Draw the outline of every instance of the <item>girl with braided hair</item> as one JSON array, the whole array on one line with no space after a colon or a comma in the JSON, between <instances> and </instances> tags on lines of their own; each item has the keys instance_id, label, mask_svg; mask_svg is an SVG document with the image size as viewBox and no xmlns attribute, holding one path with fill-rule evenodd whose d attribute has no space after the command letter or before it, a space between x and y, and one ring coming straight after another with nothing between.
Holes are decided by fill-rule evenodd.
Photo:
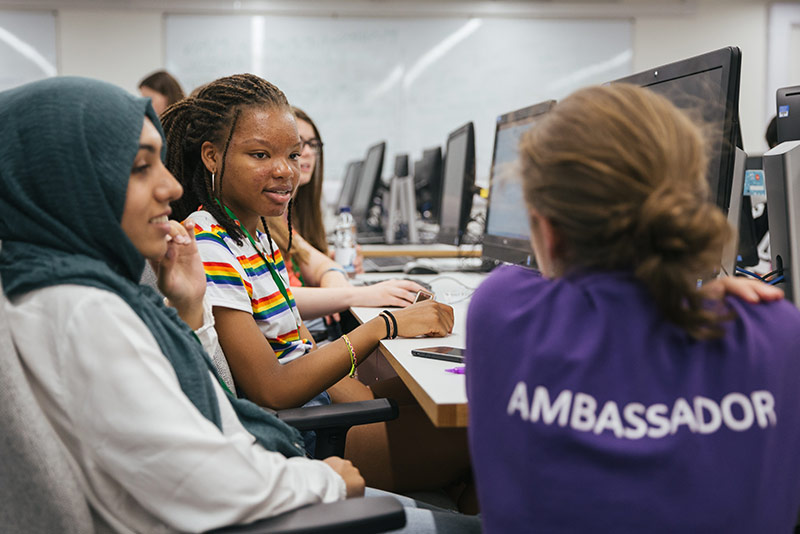
<instances>
[{"instance_id":1,"label":"girl with braided hair","mask_svg":"<svg viewBox=\"0 0 800 534\"><path fill-rule=\"evenodd\" d=\"M295 190L300 175L298 161L302 148L294 116L282 91L257 76L245 74L221 78L203 87L197 94L170 107L162 118L167 140L167 166L184 187L184 196L173 203L173 217L192 219L207 278L206 299L211 302L219 338L239 393L262 406L278 409L301 406L310 403L343 402L373 398L373 391L352 378L356 366L372 353L380 340L387 337L444 336L453 328L453 310L449 306L429 300L373 319L324 347L317 348L299 315L288 281L283 257L272 241L263 218L283 215ZM396 490L439 488L462 479L468 469L465 433L436 431L418 406L401 406L401 417L395 422L365 425L349 431L346 455L356 463L371 486ZM388 435L392 435L391 455ZM259 224L268 231L261 234Z\"/></svg>"},{"instance_id":2,"label":"girl with braided hair","mask_svg":"<svg viewBox=\"0 0 800 534\"><path fill-rule=\"evenodd\" d=\"M541 273L513 266L497 268L472 297L467 317L467 391L470 404L470 446L486 532L792 532L800 503L800 387L800 312L786 300L758 304L720 294L727 281L697 286L718 268L724 244L732 233L722 212L708 201L706 146L699 127L665 98L641 87L618 84L583 89L566 98L524 135L520 145L521 180L530 219L531 241ZM740 288L773 300L765 285L755 281ZM507 341L502 365L498 365L497 338ZM503 457L496 454L498 441L505 443Z\"/></svg>"},{"instance_id":3,"label":"girl with braided hair","mask_svg":"<svg viewBox=\"0 0 800 534\"><path fill-rule=\"evenodd\" d=\"M2 359L19 357L26 370L23 389L48 421L31 420L31 424L52 424L53 450L74 468L68 484L84 494L85 503L69 513L46 514L38 529L17 517L3 523L3 531L34 532L47 526L76 527L75 519L93 522L92 532L205 532L282 514L313 503L333 502L365 494L364 480L351 462L335 457L318 460L306 459L299 432L253 403L234 396L223 384L207 353L217 344L211 311L204 301L206 279L190 222L169 221L170 203L182 195L182 188L164 166L164 137L151 102L107 83L84 78L54 77L0 93L0 161L0 229L1 325L8 330L17 349ZM479 533L479 520L446 511L420 508L411 499L395 496L404 505L407 522L403 533ZM151 288L138 283L146 259L152 263L164 298Z\"/></svg>"}]
</instances>

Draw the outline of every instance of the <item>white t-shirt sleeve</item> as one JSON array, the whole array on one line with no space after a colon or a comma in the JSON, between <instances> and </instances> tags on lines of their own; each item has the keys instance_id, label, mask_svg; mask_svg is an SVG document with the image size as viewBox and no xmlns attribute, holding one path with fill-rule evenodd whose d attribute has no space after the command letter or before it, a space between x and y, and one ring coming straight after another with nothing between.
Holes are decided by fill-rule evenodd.
<instances>
[{"instance_id":1,"label":"white t-shirt sleeve","mask_svg":"<svg viewBox=\"0 0 800 534\"><path fill-rule=\"evenodd\" d=\"M323 462L301 458L288 459L280 454L263 449L239 423L219 384L214 383L223 422L223 432L204 417L182 392L173 369L144 324L120 298L110 293L97 290L83 293L83 298L72 302L70 320L63 322L58 343L64 413L70 420L74 433L87 448L98 468L109 474L145 508L172 528L183 531L205 530L275 515L310 503L335 501L345 498L344 481Z\"/></svg>"},{"instance_id":2,"label":"white t-shirt sleeve","mask_svg":"<svg viewBox=\"0 0 800 534\"><path fill-rule=\"evenodd\" d=\"M193 213L189 218L195 222L195 236L199 252L203 262L206 275L207 287L205 297L211 305L229 308L252 313L252 290L247 273L234 253L220 236L213 232L211 227L217 225L211 215L201 211Z\"/></svg>"}]
</instances>

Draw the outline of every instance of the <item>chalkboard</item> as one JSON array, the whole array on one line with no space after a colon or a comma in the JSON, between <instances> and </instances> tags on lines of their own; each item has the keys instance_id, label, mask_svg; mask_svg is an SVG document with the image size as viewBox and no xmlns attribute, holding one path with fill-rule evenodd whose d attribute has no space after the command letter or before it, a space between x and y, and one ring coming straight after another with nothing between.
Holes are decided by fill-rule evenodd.
<instances>
[{"instance_id":1,"label":"chalkboard","mask_svg":"<svg viewBox=\"0 0 800 534\"><path fill-rule=\"evenodd\" d=\"M0 90L5 90L13 87L57 74L56 33L56 24L55 13L50 11L11 11L1 10L0 15Z\"/></svg>"},{"instance_id":2,"label":"chalkboard","mask_svg":"<svg viewBox=\"0 0 800 534\"><path fill-rule=\"evenodd\" d=\"M293 105L303 108L318 124L325 146L326 188L335 199L336 184L344 174L346 161L363 158L369 145L382 140L388 141L384 177L393 169L394 154L408 153L412 161L420 159L423 149L444 144L449 133L468 121L475 122L477 182L487 183L497 115L551 98L561 98L578 87L620 78L632 71L632 21L610 20L475 18L376 18L242 15L166 15L166 65L188 90L221 76L242 72L256 73L282 88Z\"/></svg>"}]
</instances>

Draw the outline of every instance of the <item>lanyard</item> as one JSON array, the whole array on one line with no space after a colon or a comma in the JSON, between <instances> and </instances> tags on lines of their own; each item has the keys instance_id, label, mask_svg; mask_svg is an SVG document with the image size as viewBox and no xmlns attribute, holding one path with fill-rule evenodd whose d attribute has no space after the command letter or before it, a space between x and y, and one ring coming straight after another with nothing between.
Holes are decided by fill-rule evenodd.
<instances>
[{"instance_id":1,"label":"lanyard","mask_svg":"<svg viewBox=\"0 0 800 534\"><path fill-rule=\"evenodd\" d=\"M241 223L233 212L226 206L217 199L217 202L223 207L226 212L240 227L256 251L257 253L266 264L271 274L274 281L285 300L288 308L291 310L291 306L289 297L283 281L277 272L272 263L267 259L265 255L256 244L256 242L247 229Z\"/></svg>"}]
</instances>

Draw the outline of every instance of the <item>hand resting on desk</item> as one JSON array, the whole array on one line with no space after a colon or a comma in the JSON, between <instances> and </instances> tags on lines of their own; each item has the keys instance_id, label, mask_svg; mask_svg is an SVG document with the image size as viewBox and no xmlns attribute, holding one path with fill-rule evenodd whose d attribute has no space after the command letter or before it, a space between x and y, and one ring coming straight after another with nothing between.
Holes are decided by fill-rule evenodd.
<instances>
[{"instance_id":1,"label":"hand resting on desk","mask_svg":"<svg viewBox=\"0 0 800 534\"><path fill-rule=\"evenodd\" d=\"M402 337L415 337L419 336L442 337L452 332L454 321L454 312L451 306L431 300L427 300L392 312L397 321L398 335Z\"/></svg>"}]
</instances>

